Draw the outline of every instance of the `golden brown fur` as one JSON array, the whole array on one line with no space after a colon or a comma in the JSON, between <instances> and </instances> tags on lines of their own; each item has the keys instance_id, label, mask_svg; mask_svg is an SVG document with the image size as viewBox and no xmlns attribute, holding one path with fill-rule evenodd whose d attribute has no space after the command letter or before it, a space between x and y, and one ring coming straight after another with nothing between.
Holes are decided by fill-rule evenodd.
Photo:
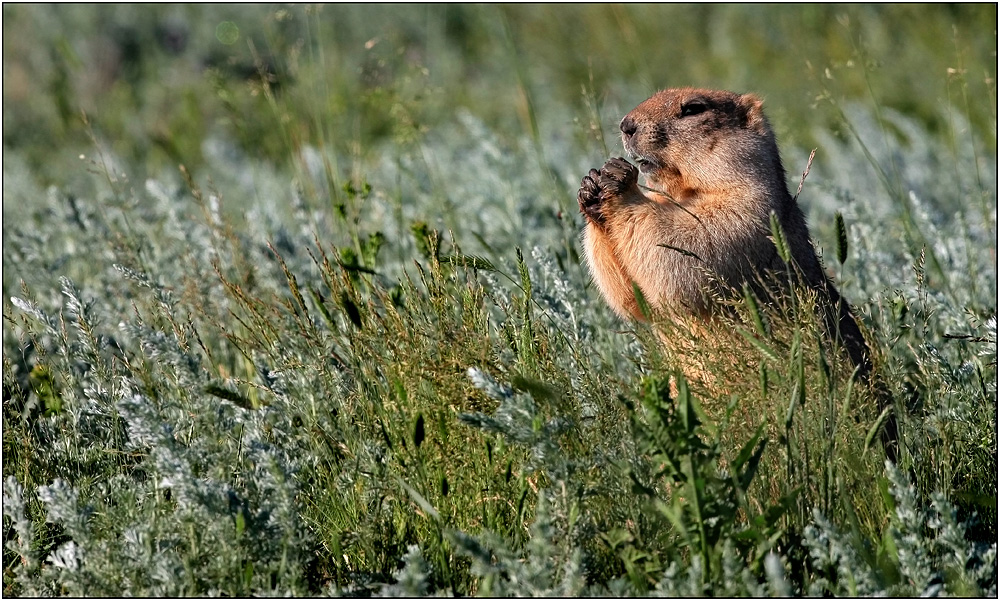
<instances>
[{"instance_id":1,"label":"golden brown fur","mask_svg":"<svg viewBox=\"0 0 1000 601\"><path fill-rule=\"evenodd\" d=\"M707 292L711 289L710 274L737 288L756 274L783 268L770 235L769 215L772 210L778 214L796 260L810 282L821 282L824 277L809 240L804 218L788 194L775 140L756 96L687 88L662 91L638 106L621 121L625 146L646 176L647 191L637 185L637 169L622 159L611 159L600 172L592 171L581 187L581 206L594 206L583 198L590 190L597 189L599 218L585 208L588 221L584 235L584 245L595 282L607 301L621 316L639 316L630 284L634 280L653 307L684 308L702 316L711 313ZM681 111L700 111L681 117Z\"/></svg>"},{"instance_id":2,"label":"golden brown fur","mask_svg":"<svg viewBox=\"0 0 1000 601\"><path fill-rule=\"evenodd\" d=\"M632 287L633 281L653 308L705 318L714 314L713 297L749 284L762 297L767 293L758 283L783 279L788 272L771 238L770 215L774 211L786 237L794 265L795 279L818 292L830 336L841 341L863 378L872 370L868 349L849 308L825 274L812 245L804 216L788 191L775 137L762 109L762 101L754 95L690 88L662 90L636 107L621 122L623 145L638 167L621 158L608 160L600 171L593 169L582 180L578 201L587 222L582 241L592 276L603 297L620 316L642 318ZM645 174L645 187L638 186L638 172Z\"/></svg>"}]
</instances>

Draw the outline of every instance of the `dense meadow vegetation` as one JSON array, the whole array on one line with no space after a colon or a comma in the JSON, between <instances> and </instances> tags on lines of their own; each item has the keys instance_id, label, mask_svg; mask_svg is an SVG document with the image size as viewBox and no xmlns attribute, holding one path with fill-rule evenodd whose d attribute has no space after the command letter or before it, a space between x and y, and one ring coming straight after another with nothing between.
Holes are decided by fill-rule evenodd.
<instances>
[{"instance_id":1,"label":"dense meadow vegetation","mask_svg":"<svg viewBox=\"0 0 1000 601\"><path fill-rule=\"evenodd\" d=\"M3 14L3 589L5 595L139 596L200 595L997 595L997 303L996 6L438 5L267 6L199 5L4 5ZM828 270L855 307L875 354L877 374L891 393L900 436L899 463L888 463L879 438L888 417L820 331L808 294L795 290L767 305L736 296L719 322L694 331L659 317L650 325L620 321L599 299L580 256L576 191L583 173L622 152L616 131L620 116L657 89L685 84L756 92L764 97L794 192L812 149L817 153L799 197ZM712 381L683 378L680 365L700 364Z\"/></svg>"}]
</instances>

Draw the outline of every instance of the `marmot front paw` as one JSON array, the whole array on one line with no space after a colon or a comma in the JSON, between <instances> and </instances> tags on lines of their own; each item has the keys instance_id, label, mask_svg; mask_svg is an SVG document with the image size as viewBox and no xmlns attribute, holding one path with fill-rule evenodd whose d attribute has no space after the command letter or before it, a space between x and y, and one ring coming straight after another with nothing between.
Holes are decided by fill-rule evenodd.
<instances>
[{"instance_id":1,"label":"marmot front paw","mask_svg":"<svg viewBox=\"0 0 1000 601\"><path fill-rule=\"evenodd\" d=\"M609 159L601 169L599 185L602 195L602 199L606 200L611 197L622 195L637 184L639 171L635 166L622 157Z\"/></svg>"},{"instance_id":2,"label":"marmot front paw","mask_svg":"<svg viewBox=\"0 0 1000 601\"><path fill-rule=\"evenodd\" d=\"M578 202L581 212L586 216L588 220L600 226L604 221L604 216L602 212L602 205L601 188L599 184L602 175L595 169L591 169L588 174L582 179L581 186L578 192Z\"/></svg>"},{"instance_id":3,"label":"marmot front paw","mask_svg":"<svg viewBox=\"0 0 1000 601\"><path fill-rule=\"evenodd\" d=\"M604 203L611 198L623 195L637 184L639 171L636 167L623 158L610 158L600 170L593 169L583 178L578 194L578 201L581 211L589 220L597 225L603 224L605 219L602 208Z\"/></svg>"}]
</instances>

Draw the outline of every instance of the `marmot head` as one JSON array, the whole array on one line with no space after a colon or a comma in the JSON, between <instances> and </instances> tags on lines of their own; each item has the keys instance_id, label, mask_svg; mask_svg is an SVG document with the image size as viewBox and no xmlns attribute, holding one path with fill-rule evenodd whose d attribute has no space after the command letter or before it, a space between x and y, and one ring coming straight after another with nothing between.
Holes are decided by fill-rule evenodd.
<instances>
[{"instance_id":1,"label":"marmot head","mask_svg":"<svg viewBox=\"0 0 1000 601\"><path fill-rule=\"evenodd\" d=\"M778 186L785 190L784 175L773 134L762 110L762 100L754 95L693 88L679 88L660 91L640 104L623 118L620 125L625 148L646 178L650 187L679 199L704 191L733 190L743 187Z\"/></svg>"}]
</instances>

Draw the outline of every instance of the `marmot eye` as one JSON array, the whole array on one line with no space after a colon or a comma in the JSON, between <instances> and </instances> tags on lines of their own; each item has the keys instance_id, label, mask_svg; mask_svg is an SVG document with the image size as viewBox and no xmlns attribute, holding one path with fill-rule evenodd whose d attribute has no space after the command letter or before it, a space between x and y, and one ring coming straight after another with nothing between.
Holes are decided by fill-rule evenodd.
<instances>
[{"instance_id":1,"label":"marmot eye","mask_svg":"<svg viewBox=\"0 0 1000 601\"><path fill-rule=\"evenodd\" d=\"M683 104L681 108L681 117L696 115L707 110L708 106L703 102L698 100L694 100Z\"/></svg>"}]
</instances>

